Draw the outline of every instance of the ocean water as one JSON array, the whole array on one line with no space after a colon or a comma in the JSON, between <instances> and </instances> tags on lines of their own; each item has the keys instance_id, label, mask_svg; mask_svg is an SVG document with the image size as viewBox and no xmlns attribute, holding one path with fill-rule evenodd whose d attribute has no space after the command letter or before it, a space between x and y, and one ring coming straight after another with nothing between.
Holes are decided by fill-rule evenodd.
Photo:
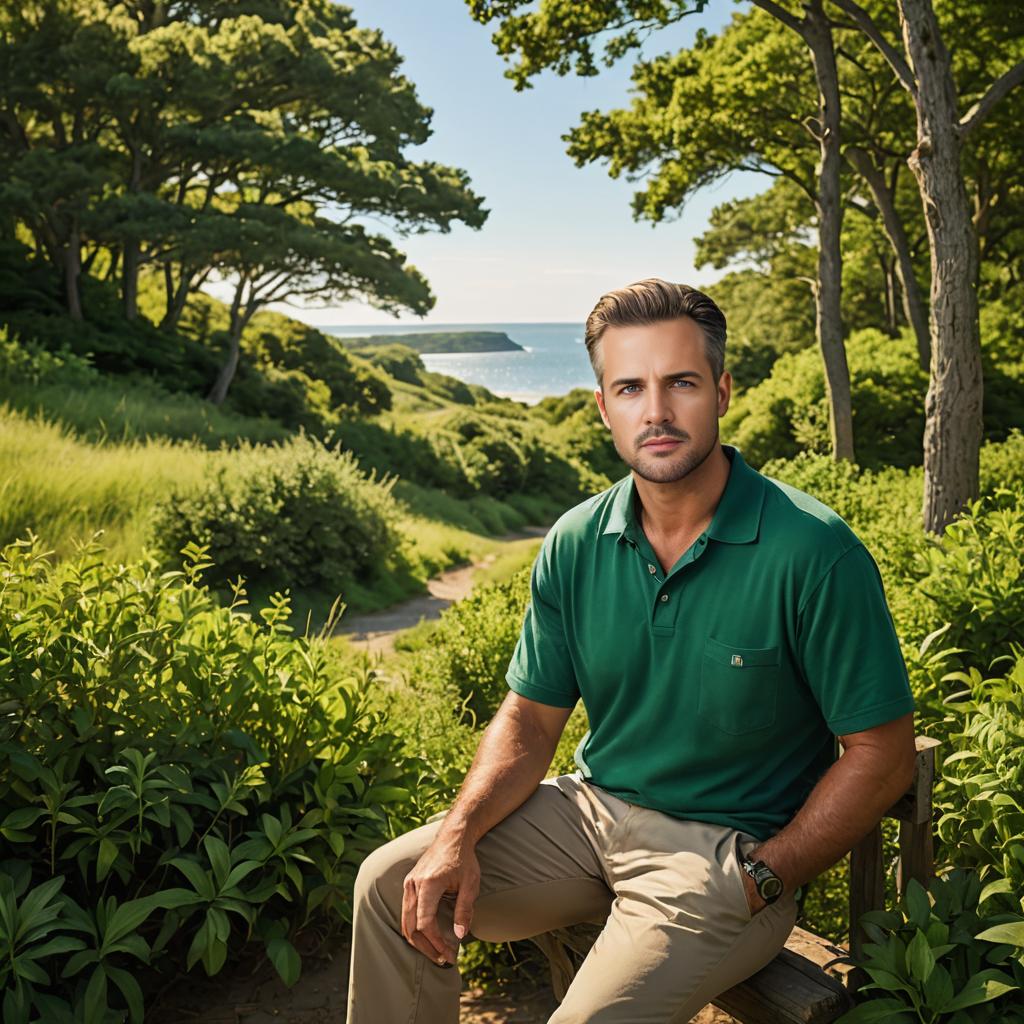
<instances>
[{"instance_id":1,"label":"ocean water","mask_svg":"<svg viewBox=\"0 0 1024 1024\"><path fill-rule=\"evenodd\" d=\"M526 350L522 352L427 354L421 357L428 370L450 375L466 382L483 385L495 394L531 404L546 396L560 396L577 387L593 388L595 382L583 341L583 325L571 323L496 323L464 324L432 324L424 326L392 325L378 327L334 326L321 328L324 332L343 337L435 331L460 331L473 330L502 331Z\"/></svg>"}]
</instances>

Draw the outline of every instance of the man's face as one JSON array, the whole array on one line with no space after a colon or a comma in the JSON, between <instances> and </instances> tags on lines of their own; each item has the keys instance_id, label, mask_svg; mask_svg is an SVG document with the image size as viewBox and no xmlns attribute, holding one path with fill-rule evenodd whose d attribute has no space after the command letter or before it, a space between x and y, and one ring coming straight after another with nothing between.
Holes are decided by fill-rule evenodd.
<instances>
[{"instance_id":1,"label":"man's face","mask_svg":"<svg viewBox=\"0 0 1024 1024\"><path fill-rule=\"evenodd\" d=\"M602 387L594 392L605 425L611 430L613 442L621 458L642 478L659 484L677 481L702 464L719 442L718 419L727 410L731 392L731 375L724 371L718 383L712 379L712 370L707 360L702 328L688 316L644 326L607 327L600 342L603 361Z\"/></svg>"}]
</instances>

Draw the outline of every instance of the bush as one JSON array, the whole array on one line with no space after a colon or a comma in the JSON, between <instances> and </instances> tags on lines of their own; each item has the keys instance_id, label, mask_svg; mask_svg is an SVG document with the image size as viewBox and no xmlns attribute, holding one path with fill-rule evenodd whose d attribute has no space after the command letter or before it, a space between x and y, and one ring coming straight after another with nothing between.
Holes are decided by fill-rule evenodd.
<instances>
[{"instance_id":1,"label":"bush","mask_svg":"<svg viewBox=\"0 0 1024 1024\"><path fill-rule=\"evenodd\" d=\"M444 611L433 635L429 648L424 651L416 671L417 681L425 680L455 695L458 707L469 710L477 722L486 722L492 717L508 691L505 674L521 629L529 597L529 569L522 569L505 583L492 583L476 588L470 595Z\"/></svg>"},{"instance_id":2,"label":"bush","mask_svg":"<svg viewBox=\"0 0 1024 1024\"><path fill-rule=\"evenodd\" d=\"M1024 642L1024 486L1013 490L997 490L994 494L972 503L968 509L948 526L942 539L928 538L916 561L911 579L907 581L915 599L905 604L903 618L908 640L918 644L937 625L950 624L943 642L962 651L959 655L962 666L987 671L995 657L1008 653L1010 642Z\"/></svg>"},{"instance_id":3,"label":"bush","mask_svg":"<svg viewBox=\"0 0 1024 1024\"><path fill-rule=\"evenodd\" d=\"M858 992L874 990L885 994L884 998L870 999L838 1019L837 1024L867 1024L884 1021L911 1024L973 1024L980 1021L1016 1024L1024 1021L1024 1000L1020 991L1024 984L1024 918L1015 913L1000 913L982 909L987 897L976 874L956 868L946 876L932 879L927 891L916 881L911 881L897 911L871 911L860 918L872 941L864 945L864 957L852 961L863 967L872 980Z\"/></svg>"},{"instance_id":4,"label":"bush","mask_svg":"<svg viewBox=\"0 0 1024 1024\"><path fill-rule=\"evenodd\" d=\"M154 506L151 542L169 564L188 543L195 542L207 549L215 563L217 583L241 576L262 586L311 588L338 593L352 582L371 583L405 564L398 529L399 509L390 492L394 481L378 481L361 473L351 453L343 453L302 435L284 444L260 447L246 446L223 454L206 482L197 490L175 491Z\"/></svg>"},{"instance_id":5,"label":"bush","mask_svg":"<svg viewBox=\"0 0 1024 1024\"><path fill-rule=\"evenodd\" d=\"M177 975L199 963L212 976L251 938L260 943L288 985L297 979L301 963L292 938L313 917L337 924L351 914L351 889L359 863L376 845L423 820L421 801L431 802L435 786L420 763L403 756L381 713L370 710L366 682L350 675L325 635L294 637L287 625L288 604L279 594L254 619L240 599L223 608L200 582L203 552L191 548L183 570L163 573L154 559L111 566L95 544L55 568L34 538L0 550L0 836L0 980L5 1024L44 1020L49 1024L142 1017L143 989L156 988L156 973Z\"/></svg>"},{"instance_id":6,"label":"bush","mask_svg":"<svg viewBox=\"0 0 1024 1024\"><path fill-rule=\"evenodd\" d=\"M845 344L851 379L855 452L858 463L865 468L908 467L921 464L927 375L918 367L916 346L907 330L895 339L877 330L870 329L852 333ZM745 459L757 467L774 458L790 458L802 450L823 453L830 452L829 421L821 356L815 347L780 356L767 380L737 395L722 422L722 436L742 449ZM1001 441L1013 427L1024 426L1019 383L986 355L985 438Z\"/></svg>"},{"instance_id":7,"label":"bush","mask_svg":"<svg viewBox=\"0 0 1024 1024\"><path fill-rule=\"evenodd\" d=\"M948 698L947 732L941 782L936 792L936 804L940 813L936 829L951 862L978 868L981 881L997 881L996 887L985 891L1012 894L1024 893L1024 766L1020 754L1024 741L1024 648L1018 647L1005 659L1009 671L994 678L984 678L977 668L949 674L943 680L962 683L964 689Z\"/></svg>"}]
</instances>

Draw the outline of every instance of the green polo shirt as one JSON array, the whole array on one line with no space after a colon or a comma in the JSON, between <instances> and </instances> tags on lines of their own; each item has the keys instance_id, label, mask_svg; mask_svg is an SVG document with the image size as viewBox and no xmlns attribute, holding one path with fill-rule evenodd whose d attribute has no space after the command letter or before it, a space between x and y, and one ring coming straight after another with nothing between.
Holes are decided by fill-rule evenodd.
<instances>
[{"instance_id":1,"label":"green polo shirt","mask_svg":"<svg viewBox=\"0 0 1024 1024\"><path fill-rule=\"evenodd\" d=\"M839 752L835 737L881 725L915 709L908 678L877 566L854 532L836 513L811 496L749 468L735 447L722 445L732 469L710 525L665 575L636 516L636 486L631 475L565 513L546 536L531 573L531 600L507 675L508 686L525 697L548 705L571 707L582 698L591 728L575 752L583 777L625 800L679 817L727 825L766 840L792 818Z\"/></svg>"}]
</instances>

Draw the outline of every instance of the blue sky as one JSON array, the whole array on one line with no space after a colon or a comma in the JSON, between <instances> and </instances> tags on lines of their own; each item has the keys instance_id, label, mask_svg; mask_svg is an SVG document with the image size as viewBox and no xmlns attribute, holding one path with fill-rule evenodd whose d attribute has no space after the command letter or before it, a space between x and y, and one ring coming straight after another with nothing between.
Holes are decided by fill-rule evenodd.
<instances>
[{"instance_id":1,"label":"blue sky","mask_svg":"<svg viewBox=\"0 0 1024 1024\"><path fill-rule=\"evenodd\" d=\"M653 275L700 286L714 281L718 271L693 268L693 239L705 229L710 209L727 199L762 191L769 183L762 175L736 174L695 196L678 219L658 225L633 221L629 206L634 186L622 179L612 181L603 165L575 168L560 137L576 124L582 110L605 110L628 104L629 58L595 78L559 77L551 72L534 79L534 88L517 94L490 39L494 27L474 23L463 0L348 0L360 24L380 28L405 59L404 72L416 86L420 101L433 108L433 136L422 146L407 151L413 159L431 159L464 168L491 213L481 230L456 225L450 233L393 238L429 281L437 301L429 316L395 318L356 301L328 309L277 307L315 324L396 324L582 321L602 292ZM713 0L708 11L650 36L643 53L650 56L691 44L698 25L717 32L738 8L732 0Z\"/></svg>"}]
</instances>

